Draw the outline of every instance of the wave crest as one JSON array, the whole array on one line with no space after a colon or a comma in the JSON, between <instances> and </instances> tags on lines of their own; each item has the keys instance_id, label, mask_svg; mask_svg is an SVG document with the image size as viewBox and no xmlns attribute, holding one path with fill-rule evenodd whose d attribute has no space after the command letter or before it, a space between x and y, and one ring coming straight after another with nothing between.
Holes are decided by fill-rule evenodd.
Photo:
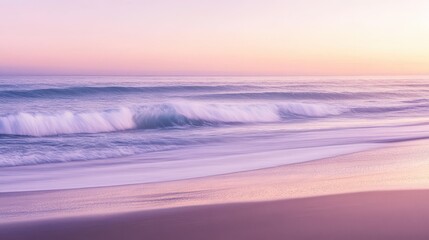
<instances>
[{"instance_id":1,"label":"wave crest","mask_svg":"<svg viewBox=\"0 0 429 240\"><path fill-rule=\"evenodd\" d=\"M115 110L99 111L93 112L75 113L68 111L61 113L47 114L49 113L21 113L9 115L0 118L0 134L9 135L38 136L44 136L65 134L111 132L135 129L148 129L178 126L196 126L241 123L253 123L276 122L295 117L322 117L332 115L337 115L342 113L341 109L326 105L297 103L277 104L220 104L183 102L181 103L171 103L148 105L132 108L122 108Z\"/></svg>"},{"instance_id":2,"label":"wave crest","mask_svg":"<svg viewBox=\"0 0 429 240\"><path fill-rule=\"evenodd\" d=\"M68 111L61 113L54 114L36 113L20 113L3 117L0 118L0 134L13 135L40 136L80 133L92 133L117 131L131 129L136 127L135 123L133 120L133 114L131 110L127 108L123 108L118 110L97 112L75 113Z\"/></svg>"}]
</instances>

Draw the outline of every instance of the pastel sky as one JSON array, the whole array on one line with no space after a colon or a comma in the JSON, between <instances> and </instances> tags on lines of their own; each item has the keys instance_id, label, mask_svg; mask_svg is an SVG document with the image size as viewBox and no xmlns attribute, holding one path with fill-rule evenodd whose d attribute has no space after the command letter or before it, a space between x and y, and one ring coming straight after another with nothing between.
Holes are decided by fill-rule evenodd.
<instances>
[{"instance_id":1,"label":"pastel sky","mask_svg":"<svg viewBox=\"0 0 429 240\"><path fill-rule=\"evenodd\" d=\"M181 75L185 74L208 75L249 75L253 74L276 75L320 75L429 74L429 0L185 0L0 0L0 74L116 74Z\"/></svg>"}]
</instances>

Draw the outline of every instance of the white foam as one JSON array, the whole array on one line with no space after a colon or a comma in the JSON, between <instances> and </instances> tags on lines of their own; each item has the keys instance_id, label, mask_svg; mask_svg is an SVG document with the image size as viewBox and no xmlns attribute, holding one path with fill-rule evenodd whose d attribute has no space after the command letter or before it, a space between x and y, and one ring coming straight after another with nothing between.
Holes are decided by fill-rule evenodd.
<instances>
[{"instance_id":1,"label":"white foam","mask_svg":"<svg viewBox=\"0 0 429 240\"><path fill-rule=\"evenodd\" d=\"M187 102L180 102L178 103L170 103L151 105L146 105L135 108L121 108L116 110L84 112L79 113L67 111L60 113L28 113L24 112L0 117L0 134L34 136L43 136L64 134L85 133L113 132L139 128L159 128L180 125L199 125L207 123L252 123L275 122L281 121L283 118L295 115L306 117L320 117L339 114L342 112L337 108L332 106L316 104L291 103L279 104L222 104Z\"/></svg>"},{"instance_id":2,"label":"white foam","mask_svg":"<svg viewBox=\"0 0 429 240\"><path fill-rule=\"evenodd\" d=\"M82 163L79 167L70 167L70 165L39 165L36 172L28 168L5 168L4 178L0 178L0 192L13 192L43 190L68 189L92 187L114 186L119 185L170 181L217 175L222 174L253 170L290 164L309 161L377 148L383 146L378 144L353 144L351 145L340 145L265 151L249 151L249 146L234 147L236 154L222 155L223 151L218 152L219 146L214 146L218 155L205 157L207 150L206 146L199 149L181 149L165 152L155 152L141 157L140 161L135 161L131 164L116 164L105 163L94 165ZM173 161L144 161L144 158L157 158L160 154L164 158L176 159ZM228 151L232 151L228 146L223 146ZM27 176L22 180L22 175Z\"/></svg>"},{"instance_id":3,"label":"white foam","mask_svg":"<svg viewBox=\"0 0 429 240\"><path fill-rule=\"evenodd\" d=\"M67 111L62 113L52 114L30 113L19 113L15 115L10 115L0 118L0 134L38 136L79 133L92 133L118 131L136 128L136 124L133 118L133 114L131 110L127 108L121 108L121 109L113 111L92 112L80 113L75 113Z\"/></svg>"}]
</instances>

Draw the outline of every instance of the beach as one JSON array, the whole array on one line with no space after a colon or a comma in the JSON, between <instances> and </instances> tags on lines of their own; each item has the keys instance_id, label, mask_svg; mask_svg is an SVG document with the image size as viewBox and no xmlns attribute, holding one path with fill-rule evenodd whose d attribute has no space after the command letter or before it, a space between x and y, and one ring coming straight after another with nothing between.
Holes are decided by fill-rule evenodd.
<instances>
[{"instance_id":1,"label":"beach","mask_svg":"<svg viewBox=\"0 0 429 240\"><path fill-rule=\"evenodd\" d=\"M3 239L193 239L259 239L263 238L278 239L312 239L316 238L333 239L428 239L429 233L425 224L429 218L429 192L425 190L429 188L429 152L426 139L401 143L395 143L388 147L308 162L265 169L208 177L151 184L139 184L113 187L91 188L66 190L7 193L0 193L0 210L2 214L0 230Z\"/></svg>"},{"instance_id":2,"label":"beach","mask_svg":"<svg viewBox=\"0 0 429 240\"><path fill-rule=\"evenodd\" d=\"M429 191L416 191L407 191L372 192L336 195L269 202L216 205L178 208L140 212L99 217L86 217L15 224L0 227L2 239L267 239L422 239L427 239L429 235L426 224L429 220Z\"/></svg>"},{"instance_id":3,"label":"beach","mask_svg":"<svg viewBox=\"0 0 429 240\"><path fill-rule=\"evenodd\" d=\"M171 1L90 1L84 0L0 1L0 240L425 240L429 240L429 47L429 0L403 1L322 1Z\"/></svg>"}]
</instances>

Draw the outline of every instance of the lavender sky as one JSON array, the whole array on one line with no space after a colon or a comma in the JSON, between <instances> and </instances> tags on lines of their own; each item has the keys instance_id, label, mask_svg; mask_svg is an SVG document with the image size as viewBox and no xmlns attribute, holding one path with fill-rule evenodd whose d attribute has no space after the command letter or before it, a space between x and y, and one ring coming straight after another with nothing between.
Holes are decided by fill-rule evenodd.
<instances>
[{"instance_id":1,"label":"lavender sky","mask_svg":"<svg viewBox=\"0 0 429 240\"><path fill-rule=\"evenodd\" d=\"M387 74L391 75L414 74L429 74L429 0L423 0L210 0L67 0L0 0L0 74L106 74L125 75L129 74L166 75L361 75Z\"/></svg>"}]
</instances>

